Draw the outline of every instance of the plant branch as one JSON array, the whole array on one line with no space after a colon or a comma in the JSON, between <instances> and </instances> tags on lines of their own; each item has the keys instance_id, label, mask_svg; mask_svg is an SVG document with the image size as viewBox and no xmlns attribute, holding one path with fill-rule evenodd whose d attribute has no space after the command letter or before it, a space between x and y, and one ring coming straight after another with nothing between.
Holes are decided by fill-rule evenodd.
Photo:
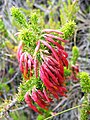
<instances>
[{"instance_id":1,"label":"plant branch","mask_svg":"<svg viewBox=\"0 0 90 120\"><path fill-rule=\"evenodd\" d=\"M17 99L14 99L12 102L5 107L4 111L3 111L0 113L0 117L6 116L7 112L9 112L9 109L14 106L17 102Z\"/></svg>"},{"instance_id":2,"label":"plant branch","mask_svg":"<svg viewBox=\"0 0 90 120\"><path fill-rule=\"evenodd\" d=\"M84 105L80 105L76 106L72 108L70 108L68 109L55 114L43 120L49 120L51 118L64 113L70 111L74 109L76 109L83 106Z\"/></svg>"},{"instance_id":3,"label":"plant branch","mask_svg":"<svg viewBox=\"0 0 90 120\"><path fill-rule=\"evenodd\" d=\"M44 8L38 4L36 3L34 3L34 6L42 11L46 13L50 13L50 11L49 10Z\"/></svg>"},{"instance_id":4,"label":"plant branch","mask_svg":"<svg viewBox=\"0 0 90 120\"><path fill-rule=\"evenodd\" d=\"M13 112L22 110L28 107L28 105L24 105L24 106L17 108L18 109L9 110L9 112Z\"/></svg>"},{"instance_id":5,"label":"plant branch","mask_svg":"<svg viewBox=\"0 0 90 120\"><path fill-rule=\"evenodd\" d=\"M18 73L17 71L14 76L8 81L4 84L8 84L12 82L17 76L20 72L18 69Z\"/></svg>"}]
</instances>

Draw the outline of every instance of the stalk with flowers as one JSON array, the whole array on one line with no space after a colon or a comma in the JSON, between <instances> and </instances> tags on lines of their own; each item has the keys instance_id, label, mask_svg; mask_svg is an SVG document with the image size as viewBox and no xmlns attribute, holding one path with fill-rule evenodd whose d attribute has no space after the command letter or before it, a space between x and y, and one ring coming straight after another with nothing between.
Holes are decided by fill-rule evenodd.
<instances>
[{"instance_id":1,"label":"stalk with flowers","mask_svg":"<svg viewBox=\"0 0 90 120\"><path fill-rule=\"evenodd\" d=\"M62 43L66 43L70 41L64 39L66 35L66 38L71 36L73 33L75 28L75 24L74 21L69 21L71 22L66 23L66 25L61 28L61 32L60 30L48 29L43 29L38 20L38 18L36 14L34 13L30 16L30 20L31 21L27 22L24 15L20 12L18 8L12 7L11 12L12 10L12 15L13 17L21 27L21 28L20 32L19 32L14 35L17 35L20 41L17 52L17 57L19 65L20 71L22 72L23 80L18 90L19 90L17 97L18 101L20 102L25 99L25 101L28 105L31 108L36 112L42 114L41 109L45 110L46 111L48 110L49 112L49 108L52 101L53 103L53 97L57 99L59 99L60 96L67 96L66 93L67 91L65 83L64 68L65 66L68 70L68 59L67 61L68 54L65 50L64 45L63 47Z\"/></svg>"},{"instance_id":2,"label":"stalk with flowers","mask_svg":"<svg viewBox=\"0 0 90 120\"><path fill-rule=\"evenodd\" d=\"M47 110L49 105L50 105L50 102L52 102L52 94L57 100L60 95L63 96L65 96L66 88L64 84L65 80L64 75L64 67L65 65L68 69L68 59L67 61L68 54L65 52L64 47L58 42L69 42L65 40L64 40L60 37L53 35L52 32L56 33L57 35L60 34L60 35L64 33L58 31L49 29L46 29L42 31L42 35L40 40L37 41L35 51L34 49L34 54L32 55L27 52L24 52L23 48L24 48L23 40L22 42L20 42L17 53L17 57L19 64L19 66L25 80L29 80L34 76L40 81L40 85L38 83L39 87L41 85L41 86L42 87L38 88L37 84L33 86L32 90L31 91L27 91L25 95L25 100L28 105L34 110L40 113L37 108L33 105L32 104L33 101L37 103L37 105L41 107L42 108ZM39 52L41 60L40 62L37 58L37 55ZM42 46L43 45L44 50L41 48ZM50 33L52 34L49 34Z\"/></svg>"}]
</instances>

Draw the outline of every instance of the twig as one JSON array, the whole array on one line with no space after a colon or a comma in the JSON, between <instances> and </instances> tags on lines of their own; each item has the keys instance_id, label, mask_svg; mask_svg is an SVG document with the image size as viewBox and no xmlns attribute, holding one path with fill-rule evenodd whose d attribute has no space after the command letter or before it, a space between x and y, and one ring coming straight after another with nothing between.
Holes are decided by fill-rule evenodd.
<instances>
[{"instance_id":1,"label":"twig","mask_svg":"<svg viewBox=\"0 0 90 120\"><path fill-rule=\"evenodd\" d=\"M78 82L77 84L76 84L73 86L71 91L76 88L81 86L80 85Z\"/></svg>"},{"instance_id":2,"label":"twig","mask_svg":"<svg viewBox=\"0 0 90 120\"><path fill-rule=\"evenodd\" d=\"M84 105L79 105L77 106L76 106L72 108L70 108L68 109L55 114L49 117L44 119L45 120L49 120L51 118L64 113L70 111L74 109L76 109L83 106Z\"/></svg>"},{"instance_id":3,"label":"twig","mask_svg":"<svg viewBox=\"0 0 90 120\"><path fill-rule=\"evenodd\" d=\"M6 106L5 110L0 113L1 118L2 117L6 115L7 115L7 113L11 107L12 107L17 103L17 99L14 99L11 103Z\"/></svg>"},{"instance_id":4,"label":"twig","mask_svg":"<svg viewBox=\"0 0 90 120\"><path fill-rule=\"evenodd\" d=\"M51 12L49 10L44 8L36 3L34 3L34 6L44 12L49 14Z\"/></svg>"},{"instance_id":5,"label":"twig","mask_svg":"<svg viewBox=\"0 0 90 120\"><path fill-rule=\"evenodd\" d=\"M7 120L14 120L9 116L8 112L6 112L5 117Z\"/></svg>"},{"instance_id":6,"label":"twig","mask_svg":"<svg viewBox=\"0 0 90 120\"><path fill-rule=\"evenodd\" d=\"M67 99L68 98L64 98L63 100L59 102L57 106L54 106L56 107L52 110L54 111L62 105L64 104Z\"/></svg>"},{"instance_id":7,"label":"twig","mask_svg":"<svg viewBox=\"0 0 90 120\"><path fill-rule=\"evenodd\" d=\"M1 59L11 63L15 65L16 67L18 64L18 63L6 58L2 57L1 58Z\"/></svg>"},{"instance_id":8,"label":"twig","mask_svg":"<svg viewBox=\"0 0 90 120\"><path fill-rule=\"evenodd\" d=\"M9 84L10 83L16 78L19 73L19 69L18 72L16 72L14 76L8 81L4 84Z\"/></svg>"},{"instance_id":9,"label":"twig","mask_svg":"<svg viewBox=\"0 0 90 120\"><path fill-rule=\"evenodd\" d=\"M21 107L16 109L10 110L9 111L9 112L13 112L17 111L22 110L28 107L28 105L25 105Z\"/></svg>"},{"instance_id":10,"label":"twig","mask_svg":"<svg viewBox=\"0 0 90 120\"><path fill-rule=\"evenodd\" d=\"M11 39L17 44L17 41L11 32L10 33L8 29L8 33Z\"/></svg>"}]
</instances>

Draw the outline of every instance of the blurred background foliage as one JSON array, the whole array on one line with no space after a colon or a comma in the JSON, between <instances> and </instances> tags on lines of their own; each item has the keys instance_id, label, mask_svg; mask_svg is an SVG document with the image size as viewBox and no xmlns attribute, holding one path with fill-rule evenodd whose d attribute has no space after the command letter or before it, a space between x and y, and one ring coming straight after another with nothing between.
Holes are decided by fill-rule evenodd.
<instances>
[{"instance_id":1,"label":"blurred background foliage","mask_svg":"<svg viewBox=\"0 0 90 120\"><path fill-rule=\"evenodd\" d=\"M90 73L90 1L88 0L36 0L1 0L0 3L0 112L5 109L5 106L14 99L16 99L14 97L17 93L18 92L18 88L22 80L22 77L19 69L17 60L16 56L17 48L19 41L15 35L16 32L20 30L22 26L14 19L12 18L11 13L11 7L13 6L18 7L23 14L27 22L29 21L31 13L36 12L37 15L39 19L39 23L42 28L43 29L48 28L52 28L61 30L63 33L63 29L65 31L64 25L66 25L71 22L72 28L73 29L75 29L74 33L68 38L67 37L67 30L66 32L66 36L62 36L65 38L70 40L70 41L65 47L69 55L68 59L71 60L71 64L79 64L80 70L81 71L85 71L89 73ZM34 120L36 119L41 120L40 115L37 119L37 113L34 113L31 109L26 106L24 102L21 103L21 104L13 106L10 113L9 118L10 119L15 120ZM72 103L69 101L73 100L74 101L74 105L77 104L82 97L81 89L79 87L79 92L81 96L79 98L79 95L76 96L76 94L75 90L74 90L76 101L74 99L68 99L66 103L65 104ZM71 72L71 70L67 70L65 67L65 76L69 76ZM54 109L58 102L59 103L62 99L61 97L60 100L54 102L56 103L52 104L52 109ZM78 51L76 48L77 55L74 54L72 50L76 47L74 46L78 46ZM72 88L70 87L75 84L72 80L69 80L70 86L68 87ZM66 116L70 116L66 114L65 114L65 115L67 119L68 120L73 120L74 118L70 117L70 118ZM63 116L61 116L54 118L58 120L60 119L64 120ZM8 119L6 116L3 116L2 120ZM61 111L59 107L56 111ZM72 97L72 91L69 95ZM71 115L74 116L73 112ZM25 27L27 26L25 22ZM79 55L77 51L81 52L79 53ZM70 104L72 106L68 106L70 107L74 106ZM0 117L2 117L1 113ZM75 28L72 27L75 26Z\"/></svg>"}]
</instances>

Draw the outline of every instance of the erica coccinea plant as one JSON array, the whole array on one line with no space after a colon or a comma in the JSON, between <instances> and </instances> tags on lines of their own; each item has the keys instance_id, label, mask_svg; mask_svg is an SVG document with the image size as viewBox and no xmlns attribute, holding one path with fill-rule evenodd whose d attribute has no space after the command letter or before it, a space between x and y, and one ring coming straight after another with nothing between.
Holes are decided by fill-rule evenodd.
<instances>
[{"instance_id":1,"label":"erica coccinea plant","mask_svg":"<svg viewBox=\"0 0 90 120\"><path fill-rule=\"evenodd\" d=\"M30 17L30 19L28 23L24 16L21 12L20 12L18 8L13 7L11 10L12 11L12 15L19 25L21 24L21 28L20 32L16 34L18 37L18 38L20 41L17 52L17 57L20 69L22 73L23 79L22 83L20 84L18 96L18 100L21 101L25 99L25 101L28 105L31 108L35 111L39 113L41 113L41 109L48 110L51 103L52 101L53 103L53 97L57 99L61 96L66 96L67 89L66 88L65 84L64 67L68 68L68 61L67 59L68 55L65 50L64 46L62 46L62 42L67 43L68 41L69 40L64 40L66 32L70 37L73 32L75 27L74 21L70 21L70 23L67 23L66 26L68 26L69 30L64 28L66 27L64 26L62 29L63 32L60 32L60 30L48 29L42 29L41 24L39 23L37 15L34 12ZM72 30L72 25L73 25L73 29ZM64 31L65 29L65 34L64 35ZM22 19L22 23L21 21Z\"/></svg>"},{"instance_id":2,"label":"erica coccinea plant","mask_svg":"<svg viewBox=\"0 0 90 120\"><path fill-rule=\"evenodd\" d=\"M35 76L37 80L38 77L39 82L38 84L34 84L32 87L31 91L27 91L25 95L25 100L29 107L31 107L33 110L38 112L41 113L36 106L38 105L40 107L46 110L48 110L49 105L50 107L50 102L54 101L53 100L52 97L54 97L58 100L59 96L66 96L65 93L67 91L64 83L65 82L64 73L64 67L65 65L68 69L68 63L67 59L68 55L65 51L63 46L59 43L64 42L69 42L57 36L58 34L63 34L63 33L56 30L46 29L42 31L42 39L38 40L36 44L36 47L34 51L34 53L32 56L30 53L26 52L23 51L24 46L23 41L20 42L17 53L17 57L19 64L19 66L25 80L31 80L32 77ZM39 61L37 57L37 56L38 52L40 55L38 56L42 59ZM52 32L56 33L56 35L52 34ZM34 101L36 105L33 104ZM43 48L42 46L43 44Z\"/></svg>"}]
</instances>

